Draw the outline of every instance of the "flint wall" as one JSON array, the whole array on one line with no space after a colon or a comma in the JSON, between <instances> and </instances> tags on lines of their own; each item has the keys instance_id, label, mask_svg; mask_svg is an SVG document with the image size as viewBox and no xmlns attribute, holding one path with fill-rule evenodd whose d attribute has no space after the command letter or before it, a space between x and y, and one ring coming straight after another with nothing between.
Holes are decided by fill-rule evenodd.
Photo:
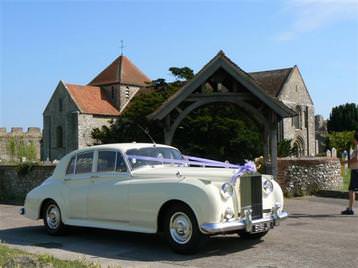
<instances>
[{"instance_id":1,"label":"flint wall","mask_svg":"<svg viewBox=\"0 0 358 268\"><path fill-rule=\"evenodd\" d=\"M278 158L278 175L277 179L281 186L286 196L300 196L314 193L320 190L341 190L343 185L343 179L341 176L341 166L338 158L317 157L313 158Z\"/></svg>"},{"instance_id":2,"label":"flint wall","mask_svg":"<svg viewBox=\"0 0 358 268\"><path fill-rule=\"evenodd\" d=\"M56 165L49 165L33 166L28 168L28 170L24 170L28 167L24 166L6 165L4 166L0 166L0 202L8 202L23 203L24 200L27 193L34 188L39 185L47 178L51 176Z\"/></svg>"}]
</instances>

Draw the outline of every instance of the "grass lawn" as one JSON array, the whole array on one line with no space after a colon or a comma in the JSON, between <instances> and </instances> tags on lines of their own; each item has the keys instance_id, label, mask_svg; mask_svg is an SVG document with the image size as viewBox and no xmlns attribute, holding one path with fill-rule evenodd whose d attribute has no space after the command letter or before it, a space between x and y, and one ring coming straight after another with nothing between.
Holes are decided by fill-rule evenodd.
<instances>
[{"instance_id":1,"label":"grass lawn","mask_svg":"<svg viewBox=\"0 0 358 268\"><path fill-rule=\"evenodd\" d=\"M37 255L33 254L17 249L11 248L5 245L0 244L0 267L27 267L31 268L32 267L36 268L40 267L69 268L75 267L82 268L96 268L101 266L94 264L89 264L79 260L71 261L57 259L52 256L46 255Z\"/></svg>"}]
</instances>

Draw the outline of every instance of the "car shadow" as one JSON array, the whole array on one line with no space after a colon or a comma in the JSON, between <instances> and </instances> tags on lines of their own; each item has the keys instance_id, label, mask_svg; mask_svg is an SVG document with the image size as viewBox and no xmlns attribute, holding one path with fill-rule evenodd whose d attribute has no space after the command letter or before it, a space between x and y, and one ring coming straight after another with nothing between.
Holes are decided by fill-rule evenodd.
<instances>
[{"instance_id":1,"label":"car shadow","mask_svg":"<svg viewBox=\"0 0 358 268\"><path fill-rule=\"evenodd\" d=\"M343 218L352 217L351 215L347 216L348 215L334 214L315 214L297 213L291 213L290 215L289 213L289 218Z\"/></svg>"},{"instance_id":2,"label":"car shadow","mask_svg":"<svg viewBox=\"0 0 358 268\"><path fill-rule=\"evenodd\" d=\"M148 261L171 262L183 262L208 256L224 256L233 252L244 251L254 247L264 240L248 240L240 239L238 235L226 235L214 236L207 239L197 254L191 255L183 255L177 254L170 250L165 241L156 235L143 234L90 228L84 228L70 227L63 236L49 236L43 226L34 226L32 227L23 227L0 230L0 240L8 244L31 246L46 248L55 248L73 252L105 258L132 261Z\"/></svg>"}]
</instances>

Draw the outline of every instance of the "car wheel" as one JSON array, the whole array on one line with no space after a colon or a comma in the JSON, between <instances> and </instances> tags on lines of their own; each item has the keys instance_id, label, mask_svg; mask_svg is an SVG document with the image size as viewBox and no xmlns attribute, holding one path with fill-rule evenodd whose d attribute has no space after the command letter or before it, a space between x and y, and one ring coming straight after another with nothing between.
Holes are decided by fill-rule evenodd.
<instances>
[{"instance_id":1,"label":"car wheel","mask_svg":"<svg viewBox=\"0 0 358 268\"><path fill-rule=\"evenodd\" d=\"M59 206L53 201L48 201L44 207L43 218L45 227L46 227L48 233L52 235L58 235L63 233L64 231L64 227L65 227L62 221L61 212Z\"/></svg>"},{"instance_id":2,"label":"car wheel","mask_svg":"<svg viewBox=\"0 0 358 268\"><path fill-rule=\"evenodd\" d=\"M245 239L251 239L256 240L260 239L265 236L268 232L268 231L257 233L250 233L245 231L242 231L238 232L238 233L240 237L240 238Z\"/></svg>"},{"instance_id":3,"label":"car wheel","mask_svg":"<svg viewBox=\"0 0 358 268\"><path fill-rule=\"evenodd\" d=\"M185 205L180 204L172 207L168 210L165 218L164 229L164 234L170 246L175 252L183 254L190 254L194 253L198 251L199 247L205 236L199 230L195 215L190 208Z\"/></svg>"}]
</instances>

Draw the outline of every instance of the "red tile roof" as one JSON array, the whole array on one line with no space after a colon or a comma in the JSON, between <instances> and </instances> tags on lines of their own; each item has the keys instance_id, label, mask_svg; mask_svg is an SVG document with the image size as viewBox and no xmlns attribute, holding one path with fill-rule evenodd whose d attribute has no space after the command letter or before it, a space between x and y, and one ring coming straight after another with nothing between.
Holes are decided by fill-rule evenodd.
<instances>
[{"instance_id":1,"label":"red tile roof","mask_svg":"<svg viewBox=\"0 0 358 268\"><path fill-rule=\"evenodd\" d=\"M148 82L152 81L137 67L125 56L122 55L117 58L107 67L88 84L91 85L101 85L117 83L127 84L128 85L145 86L147 81Z\"/></svg>"},{"instance_id":2,"label":"red tile roof","mask_svg":"<svg viewBox=\"0 0 358 268\"><path fill-rule=\"evenodd\" d=\"M100 115L117 116L121 113L106 99L100 87L90 86L84 86L72 84L67 84L66 82L65 86L74 101L82 113Z\"/></svg>"}]
</instances>

